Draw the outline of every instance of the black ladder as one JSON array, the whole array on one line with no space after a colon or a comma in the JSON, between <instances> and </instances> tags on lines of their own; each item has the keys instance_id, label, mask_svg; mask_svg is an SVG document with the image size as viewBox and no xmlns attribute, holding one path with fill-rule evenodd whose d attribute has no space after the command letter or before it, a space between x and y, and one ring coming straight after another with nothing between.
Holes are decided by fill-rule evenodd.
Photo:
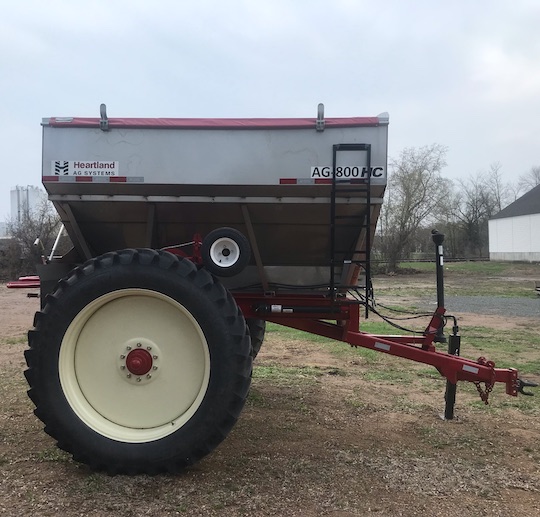
<instances>
[{"instance_id":1,"label":"black ladder","mask_svg":"<svg viewBox=\"0 0 540 517\"><path fill-rule=\"evenodd\" d=\"M330 291L334 299L340 293L353 288L358 293L358 286L347 285L343 283L345 279L343 273L347 264L357 264L364 270L365 276L364 294L366 302L366 317L368 312L367 301L371 296L372 291L370 261L371 239L371 144L334 144L333 149L333 159L330 216ZM337 214L337 199L342 193L351 194L365 192L366 214L357 215ZM350 249L338 249L336 245L336 235L339 228L353 227L361 229L357 243L365 242L364 249L357 249L356 243L352 243ZM365 164L357 167L342 167L338 170L338 152L364 151L366 157ZM340 266L342 270L342 277L340 281L336 282L337 270ZM358 171L355 177L353 171Z\"/></svg>"}]
</instances>

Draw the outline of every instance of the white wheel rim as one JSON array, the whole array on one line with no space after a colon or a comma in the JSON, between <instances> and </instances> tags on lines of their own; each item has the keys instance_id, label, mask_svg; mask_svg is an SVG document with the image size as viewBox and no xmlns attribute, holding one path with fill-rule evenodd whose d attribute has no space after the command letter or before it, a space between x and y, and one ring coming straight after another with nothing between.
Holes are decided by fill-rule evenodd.
<instances>
[{"instance_id":1,"label":"white wheel rim","mask_svg":"<svg viewBox=\"0 0 540 517\"><path fill-rule=\"evenodd\" d=\"M122 442L140 443L160 439L178 430L192 417L201 404L207 389L210 376L210 356L205 336L196 320L184 306L167 296L155 291L140 289L124 289L101 296L83 308L70 324L62 341L59 358L60 381L65 395L71 407L83 422L101 435ZM136 349L149 350L142 355L152 356L150 371L141 375L130 372L126 365L126 356L129 350Z\"/></svg>"},{"instance_id":2,"label":"white wheel rim","mask_svg":"<svg viewBox=\"0 0 540 517\"><path fill-rule=\"evenodd\" d=\"M210 258L214 264L222 268L227 268L232 266L237 263L240 257L240 248L234 239L226 237L218 239L211 245L209 255L210 253Z\"/></svg>"}]
</instances>

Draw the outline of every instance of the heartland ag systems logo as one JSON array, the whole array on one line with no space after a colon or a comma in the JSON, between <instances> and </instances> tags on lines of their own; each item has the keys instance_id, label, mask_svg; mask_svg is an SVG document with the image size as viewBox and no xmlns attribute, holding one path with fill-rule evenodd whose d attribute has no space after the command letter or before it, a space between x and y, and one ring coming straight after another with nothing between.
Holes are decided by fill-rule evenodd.
<instances>
[{"instance_id":1,"label":"heartland ag systems logo","mask_svg":"<svg viewBox=\"0 0 540 517\"><path fill-rule=\"evenodd\" d=\"M119 161L88 161L84 160L74 161L69 161L57 160L51 162L51 175L60 176L119 176Z\"/></svg>"}]
</instances>

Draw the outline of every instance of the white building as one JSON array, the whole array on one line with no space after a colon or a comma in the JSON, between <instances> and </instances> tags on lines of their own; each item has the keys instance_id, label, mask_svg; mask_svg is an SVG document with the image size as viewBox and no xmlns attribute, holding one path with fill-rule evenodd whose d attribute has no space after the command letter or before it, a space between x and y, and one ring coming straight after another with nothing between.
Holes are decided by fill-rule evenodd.
<instances>
[{"instance_id":1,"label":"white building","mask_svg":"<svg viewBox=\"0 0 540 517\"><path fill-rule=\"evenodd\" d=\"M46 201L47 197L44 190L35 186L17 186L12 188L10 193L11 197L11 211L10 215L12 223L19 223L24 216L30 214L40 207L40 205Z\"/></svg>"},{"instance_id":2,"label":"white building","mask_svg":"<svg viewBox=\"0 0 540 517\"><path fill-rule=\"evenodd\" d=\"M538 185L494 216L489 222L489 248L490 260L501 261L511 261L540 262L540 185Z\"/></svg>"}]
</instances>

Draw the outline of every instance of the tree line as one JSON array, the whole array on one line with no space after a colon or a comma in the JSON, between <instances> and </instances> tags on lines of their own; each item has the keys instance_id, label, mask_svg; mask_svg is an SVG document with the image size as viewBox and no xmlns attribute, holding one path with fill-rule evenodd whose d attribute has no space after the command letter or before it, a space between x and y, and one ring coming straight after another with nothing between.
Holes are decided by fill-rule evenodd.
<instances>
[{"instance_id":1,"label":"tree line","mask_svg":"<svg viewBox=\"0 0 540 517\"><path fill-rule=\"evenodd\" d=\"M447 148L439 143L422 147L404 149L397 158L389 161L390 168L386 192L374 243L374 255L384 263L388 271L395 271L400 261L413 258L433 257L433 244L431 238L431 229L435 228L445 234L445 256L452 258L488 258L488 220L527 191L540 184L540 166L535 166L521 175L515 183L505 181L500 162L492 163L486 171L479 172L465 180L453 181L443 176L442 171L446 165Z\"/></svg>"}]
</instances>

